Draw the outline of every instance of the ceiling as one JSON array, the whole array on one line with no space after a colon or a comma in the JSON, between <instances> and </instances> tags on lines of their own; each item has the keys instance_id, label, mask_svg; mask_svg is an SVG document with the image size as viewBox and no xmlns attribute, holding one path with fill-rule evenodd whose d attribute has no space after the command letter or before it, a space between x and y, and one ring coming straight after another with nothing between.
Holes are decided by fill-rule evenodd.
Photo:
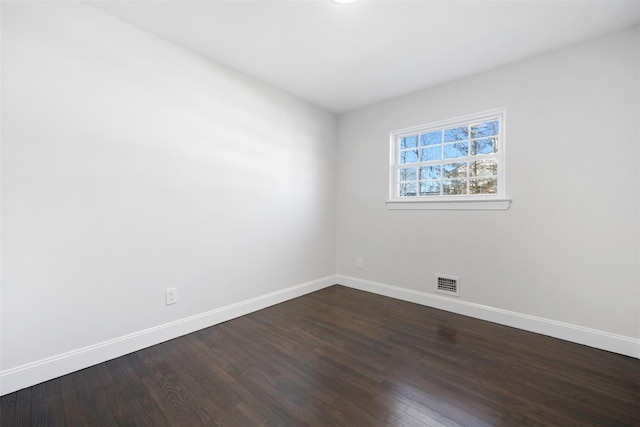
<instances>
[{"instance_id":1,"label":"ceiling","mask_svg":"<svg viewBox=\"0 0 640 427\"><path fill-rule=\"evenodd\" d=\"M344 112L383 100L456 79L632 26L640 22L640 0L624 1L578 1L574 0L536 1L441 1L363 0L350 4L336 4L328 0L318 0L134 1L91 1L87 3L127 22L336 113Z\"/></svg>"}]
</instances>

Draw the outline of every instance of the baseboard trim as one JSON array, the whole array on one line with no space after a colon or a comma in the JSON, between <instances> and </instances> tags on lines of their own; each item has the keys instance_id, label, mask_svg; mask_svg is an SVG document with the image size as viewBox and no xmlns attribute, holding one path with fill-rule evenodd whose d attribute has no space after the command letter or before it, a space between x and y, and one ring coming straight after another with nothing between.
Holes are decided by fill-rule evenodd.
<instances>
[{"instance_id":1,"label":"baseboard trim","mask_svg":"<svg viewBox=\"0 0 640 427\"><path fill-rule=\"evenodd\" d=\"M478 304L343 275L332 275L185 318L34 362L0 372L0 396L142 349L157 344L236 318L273 305L317 291L337 283L348 287L452 312L517 328L633 357L640 358L640 340L633 338Z\"/></svg>"},{"instance_id":2,"label":"baseboard trim","mask_svg":"<svg viewBox=\"0 0 640 427\"><path fill-rule=\"evenodd\" d=\"M92 366L135 351L179 337L253 312L324 288L336 284L336 277L332 275L240 302L147 329L27 364L0 372L0 396Z\"/></svg>"},{"instance_id":3,"label":"baseboard trim","mask_svg":"<svg viewBox=\"0 0 640 427\"><path fill-rule=\"evenodd\" d=\"M570 324L473 303L385 284L343 275L336 275L337 283L352 288L448 311L553 337L628 356L640 358L640 340L633 338Z\"/></svg>"}]
</instances>

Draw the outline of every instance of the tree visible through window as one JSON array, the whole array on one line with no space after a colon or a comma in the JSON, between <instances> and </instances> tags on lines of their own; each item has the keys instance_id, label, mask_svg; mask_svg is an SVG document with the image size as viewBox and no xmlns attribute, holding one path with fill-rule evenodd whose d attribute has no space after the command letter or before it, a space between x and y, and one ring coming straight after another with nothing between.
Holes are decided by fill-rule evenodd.
<instances>
[{"instance_id":1,"label":"tree visible through window","mask_svg":"<svg viewBox=\"0 0 640 427\"><path fill-rule=\"evenodd\" d=\"M438 200L456 198L489 198L504 195L504 110L468 116L447 121L402 130L392 133L392 199L407 198L434 199Z\"/></svg>"}]
</instances>

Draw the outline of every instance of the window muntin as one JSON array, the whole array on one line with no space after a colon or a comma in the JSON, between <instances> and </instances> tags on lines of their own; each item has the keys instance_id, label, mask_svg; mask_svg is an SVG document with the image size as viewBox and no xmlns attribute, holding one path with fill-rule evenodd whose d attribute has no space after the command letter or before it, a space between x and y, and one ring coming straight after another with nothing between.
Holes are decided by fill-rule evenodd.
<instances>
[{"instance_id":1,"label":"window muntin","mask_svg":"<svg viewBox=\"0 0 640 427\"><path fill-rule=\"evenodd\" d=\"M504 196L504 110L488 112L403 130L392 133L391 200L417 200L421 201L463 199L491 199Z\"/></svg>"}]
</instances>

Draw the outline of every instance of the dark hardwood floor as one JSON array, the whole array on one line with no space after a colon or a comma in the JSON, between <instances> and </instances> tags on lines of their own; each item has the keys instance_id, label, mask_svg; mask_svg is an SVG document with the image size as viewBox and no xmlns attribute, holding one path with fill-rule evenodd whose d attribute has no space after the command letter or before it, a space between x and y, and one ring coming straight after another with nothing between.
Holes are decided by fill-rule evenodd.
<instances>
[{"instance_id":1,"label":"dark hardwood floor","mask_svg":"<svg viewBox=\"0 0 640 427\"><path fill-rule=\"evenodd\" d=\"M337 285L309 295L13 393L0 398L0 426L100 426L105 425L188 426L213 425L240 426L279 425L370 426L640 426L640 360L372 294Z\"/></svg>"}]
</instances>

